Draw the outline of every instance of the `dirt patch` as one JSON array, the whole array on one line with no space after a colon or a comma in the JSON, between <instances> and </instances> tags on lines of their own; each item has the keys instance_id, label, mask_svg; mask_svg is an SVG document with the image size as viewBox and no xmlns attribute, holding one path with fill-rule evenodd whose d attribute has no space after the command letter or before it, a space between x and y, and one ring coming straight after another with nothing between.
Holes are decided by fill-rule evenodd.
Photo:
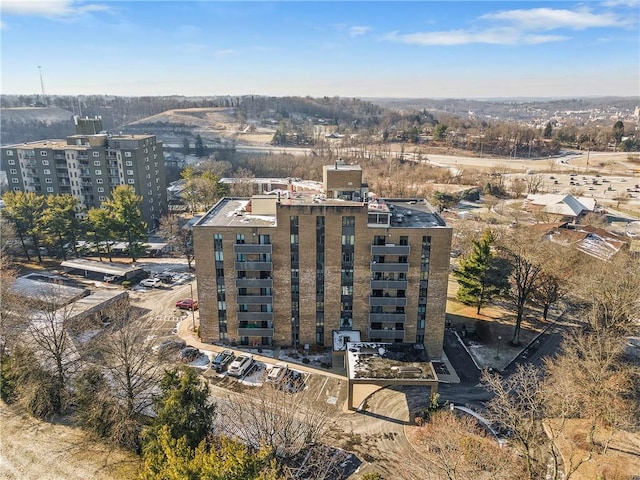
<instances>
[{"instance_id":1,"label":"dirt patch","mask_svg":"<svg viewBox=\"0 0 640 480\"><path fill-rule=\"evenodd\" d=\"M135 455L90 439L86 433L79 429L58 423L49 423L22 415L3 402L0 402L0 422L2 426L0 440L0 478L10 480L14 479L67 480L112 480L136 478L139 468L139 459Z\"/></svg>"}]
</instances>

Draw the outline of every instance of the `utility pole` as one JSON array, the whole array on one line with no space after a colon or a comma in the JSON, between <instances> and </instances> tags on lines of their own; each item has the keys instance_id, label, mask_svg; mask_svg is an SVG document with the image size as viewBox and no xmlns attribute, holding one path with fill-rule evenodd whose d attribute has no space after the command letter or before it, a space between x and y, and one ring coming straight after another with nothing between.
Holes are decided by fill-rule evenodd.
<instances>
[{"instance_id":1,"label":"utility pole","mask_svg":"<svg viewBox=\"0 0 640 480\"><path fill-rule=\"evenodd\" d=\"M39 70L39 74L41 86L42 99L42 103L44 104L45 98L45 92L42 74L42 66L38 65L37 67Z\"/></svg>"},{"instance_id":2,"label":"utility pole","mask_svg":"<svg viewBox=\"0 0 640 480\"><path fill-rule=\"evenodd\" d=\"M196 332L195 316L194 309L194 301L195 301L193 297L193 286L194 285L190 284L191 304L192 325L194 333Z\"/></svg>"}]
</instances>

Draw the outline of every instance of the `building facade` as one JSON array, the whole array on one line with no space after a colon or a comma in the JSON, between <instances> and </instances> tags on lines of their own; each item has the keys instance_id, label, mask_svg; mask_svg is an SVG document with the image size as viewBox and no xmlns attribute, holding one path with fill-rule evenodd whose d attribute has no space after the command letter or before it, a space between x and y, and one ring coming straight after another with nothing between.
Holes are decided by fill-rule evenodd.
<instances>
[{"instance_id":1,"label":"building facade","mask_svg":"<svg viewBox=\"0 0 640 480\"><path fill-rule=\"evenodd\" d=\"M195 224L194 235L202 339L207 343L233 341L246 345L332 345L332 331L359 331L363 341L423 343L431 357L441 356L444 331L446 298L452 231L426 201L414 199L381 200L368 193L359 166L336 164L325 168L323 191L315 193L288 190L245 198L224 198Z\"/></svg>"},{"instance_id":2,"label":"building facade","mask_svg":"<svg viewBox=\"0 0 640 480\"><path fill-rule=\"evenodd\" d=\"M31 192L44 195L55 194L69 194L78 199L81 206L87 209L100 206L117 185L131 185L137 194L142 196L141 213L149 228L155 227L167 209L165 169L162 143L152 135L115 135L103 134L78 134L69 136L64 140L46 140L1 147L1 169L6 172L9 190Z\"/></svg>"}]
</instances>

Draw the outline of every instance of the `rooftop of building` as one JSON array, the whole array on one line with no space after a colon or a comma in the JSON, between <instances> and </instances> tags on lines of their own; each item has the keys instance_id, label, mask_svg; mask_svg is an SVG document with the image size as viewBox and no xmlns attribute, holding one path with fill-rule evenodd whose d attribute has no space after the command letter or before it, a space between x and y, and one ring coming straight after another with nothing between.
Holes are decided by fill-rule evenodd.
<instances>
[{"instance_id":1,"label":"rooftop of building","mask_svg":"<svg viewBox=\"0 0 640 480\"><path fill-rule=\"evenodd\" d=\"M69 145L65 139L46 139L45 140L41 140L16 144L0 147L3 149L12 148L31 149L36 148L68 150L85 150L89 147L85 145ZM124 135L117 134L119 135L108 135L108 138L112 140L141 140L154 137L154 135L148 134ZM80 134L76 134L65 137L72 139L80 139L93 136L107 137L107 134L86 135Z\"/></svg>"},{"instance_id":2,"label":"rooftop of building","mask_svg":"<svg viewBox=\"0 0 640 480\"><path fill-rule=\"evenodd\" d=\"M433 380L437 379L434 371L424 346L420 344L402 343L349 342L346 349L349 379L354 380L368 379L373 380Z\"/></svg>"},{"instance_id":3,"label":"rooftop of building","mask_svg":"<svg viewBox=\"0 0 640 480\"><path fill-rule=\"evenodd\" d=\"M275 202L279 201L282 206L301 206L346 207L366 208L369 213L382 213L390 215L390 228L418 228L447 227L444 221L425 199L379 199L372 195L367 202L328 198L319 193L303 192L276 191L268 195L256 195L253 199L263 199L273 198ZM276 215L272 213L268 214L254 212L250 205L251 198L239 198L227 197L222 199L203 216L195 226L242 227L277 227Z\"/></svg>"},{"instance_id":4,"label":"rooftop of building","mask_svg":"<svg viewBox=\"0 0 640 480\"><path fill-rule=\"evenodd\" d=\"M339 170L346 171L357 171L362 170L360 165L356 164L348 164L343 162L341 158L333 164L323 166L323 171Z\"/></svg>"}]
</instances>

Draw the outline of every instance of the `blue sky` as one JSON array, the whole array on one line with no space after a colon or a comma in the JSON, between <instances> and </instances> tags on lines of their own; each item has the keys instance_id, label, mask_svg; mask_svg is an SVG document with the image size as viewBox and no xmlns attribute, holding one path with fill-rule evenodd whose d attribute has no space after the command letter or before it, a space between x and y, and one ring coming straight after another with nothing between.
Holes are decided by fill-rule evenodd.
<instances>
[{"instance_id":1,"label":"blue sky","mask_svg":"<svg viewBox=\"0 0 640 480\"><path fill-rule=\"evenodd\" d=\"M242 94L372 97L486 98L491 97L571 97L587 95L640 95L640 0L565 1L411 1L274 2L150 1L0 0L1 86L2 93L36 93L41 90L37 67L41 65L46 94L187 95L229 95Z\"/></svg>"}]
</instances>

